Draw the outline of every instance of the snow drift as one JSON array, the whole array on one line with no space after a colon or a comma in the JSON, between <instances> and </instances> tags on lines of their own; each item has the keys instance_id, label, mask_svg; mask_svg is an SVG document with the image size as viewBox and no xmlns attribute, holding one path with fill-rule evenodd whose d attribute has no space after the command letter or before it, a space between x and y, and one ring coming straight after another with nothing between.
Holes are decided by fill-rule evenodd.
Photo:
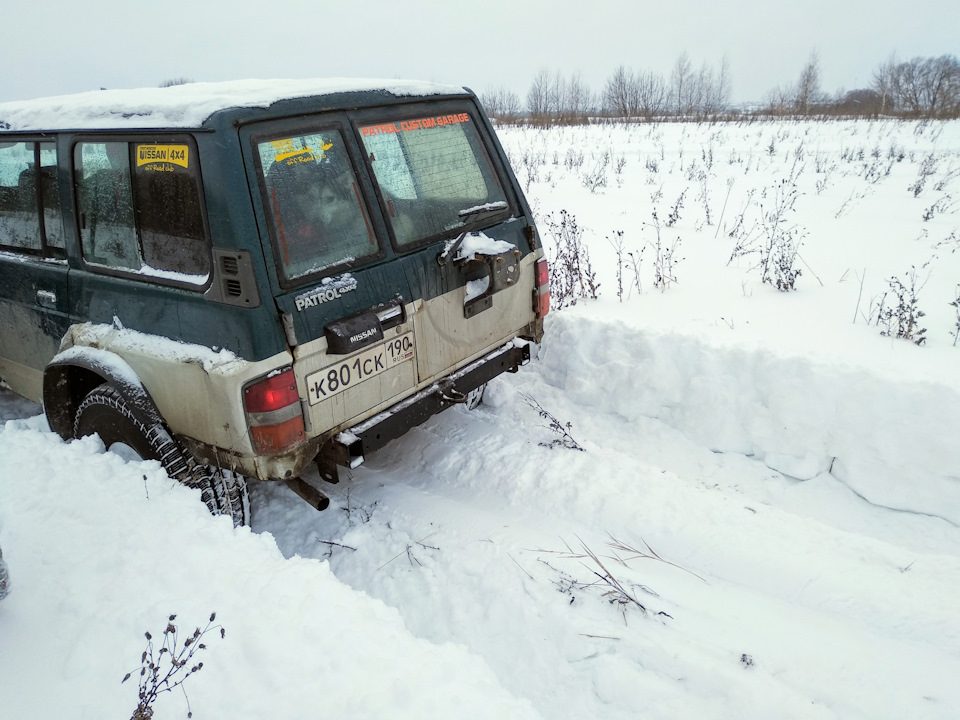
<instances>
[{"instance_id":1,"label":"snow drift","mask_svg":"<svg viewBox=\"0 0 960 720\"><path fill-rule=\"evenodd\" d=\"M699 336L630 327L620 322L600 322L594 313L569 311L552 315L543 361L545 378L582 406L618 414L627 424L641 417L657 419L683 432L691 441L717 452L731 452L753 457L789 477L805 481L827 471L872 503L894 509L929 514L960 524L960 395L955 388L927 381L894 380L866 369L766 350L720 345Z\"/></svg>"}]
</instances>

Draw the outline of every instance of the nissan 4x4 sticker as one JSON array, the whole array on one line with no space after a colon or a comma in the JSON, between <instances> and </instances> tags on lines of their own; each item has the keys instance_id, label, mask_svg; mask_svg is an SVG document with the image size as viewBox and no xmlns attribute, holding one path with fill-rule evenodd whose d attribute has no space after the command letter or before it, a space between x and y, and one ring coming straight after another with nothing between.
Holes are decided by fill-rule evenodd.
<instances>
[{"instance_id":1,"label":"nissan 4x4 sticker","mask_svg":"<svg viewBox=\"0 0 960 720\"><path fill-rule=\"evenodd\" d=\"M412 359L414 355L413 333L407 333L370 348L359 354L340 363L306 375L305 381L310 405L314 405L338 394L384 372Z\"/></svg>"},{"instance_id":2,"label":"nissan 4x4 sticker","mask_svg":"<svg viewBox=\"0 0 960 720\"><path fill-rule=\"evenodd\" d=\"M136 159L137 167L152 166L146 169L152 169L173 170L166 165L171 164L185 168L189 168L189 147L185 145L148 145L142 144L137 146Z\"/></svg>"}]
</instances>

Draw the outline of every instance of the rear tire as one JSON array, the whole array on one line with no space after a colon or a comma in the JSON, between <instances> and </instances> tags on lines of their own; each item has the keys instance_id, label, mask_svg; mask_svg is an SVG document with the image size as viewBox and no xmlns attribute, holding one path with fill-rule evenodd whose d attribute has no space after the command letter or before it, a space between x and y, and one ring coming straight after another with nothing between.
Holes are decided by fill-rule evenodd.
<instances>
[{"instance_id":1,"label":"rear tire","mask_svg":"<svg viewBox=\"0 0 960 720\"><path fill-rule=\"evenodd\" d=\"M131 454L144 460L158 460L170 477L190 487L200 489L202 499L213 515L230 515L235 527L249 524L249 506L245 477L231 470L198 463L169 432L164 424L147 418L147 413L141 411L132 404L112 385L105 383L92 390L80 404L74 419L74 437L98 434L108 452L116 449L124 459L131 459Z\"/></svg>"},{"instance_id":2,"label":"rear tire","mask_svg":"<svg viewBox=\"0 0 960 720\"><path fill-rule=\"evenodd\" d=\"M487 385L488 384L484 383L473 390L469 391L466 395L465 405L468 410L474 410L482 403L483 395Z\"/></svg>"}]
</instances>

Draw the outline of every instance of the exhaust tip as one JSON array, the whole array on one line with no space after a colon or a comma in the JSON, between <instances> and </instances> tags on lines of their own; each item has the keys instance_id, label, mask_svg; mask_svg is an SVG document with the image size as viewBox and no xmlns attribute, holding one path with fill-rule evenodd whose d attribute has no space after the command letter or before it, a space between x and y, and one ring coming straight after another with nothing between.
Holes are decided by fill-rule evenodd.
<instances>
[{"instance_id":1,"label":"exhaust tip","mask_svg":"<svg viewBox=\"0 0 960 720\"><path fill-rule=\"evenodd\" d=\"M285 480L286 485L301 498L311 505L318 511L322 511L328 508L330 503L329 497L316 488L299 477L296 477Z\"/></svg>"}]
</instances>

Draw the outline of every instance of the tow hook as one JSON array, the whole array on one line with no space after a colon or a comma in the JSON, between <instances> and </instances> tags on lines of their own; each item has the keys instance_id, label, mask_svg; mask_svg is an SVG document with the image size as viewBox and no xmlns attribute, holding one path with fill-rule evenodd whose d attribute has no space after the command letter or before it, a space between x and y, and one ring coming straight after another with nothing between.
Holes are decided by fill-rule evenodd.
<instances>
[{"instance_id":1,"label":"tow hook","mask_svg":"<svg viewBox=\"0 0 960 720\"><path fill-rule=\"evenodd\" d=\"M446 378L438 383L438 387L440 391L440 396L443 401L451 403L465 403L467 400L467 395L461 392L456 389L452 380Z\"/></svg>"}]
</instances>

